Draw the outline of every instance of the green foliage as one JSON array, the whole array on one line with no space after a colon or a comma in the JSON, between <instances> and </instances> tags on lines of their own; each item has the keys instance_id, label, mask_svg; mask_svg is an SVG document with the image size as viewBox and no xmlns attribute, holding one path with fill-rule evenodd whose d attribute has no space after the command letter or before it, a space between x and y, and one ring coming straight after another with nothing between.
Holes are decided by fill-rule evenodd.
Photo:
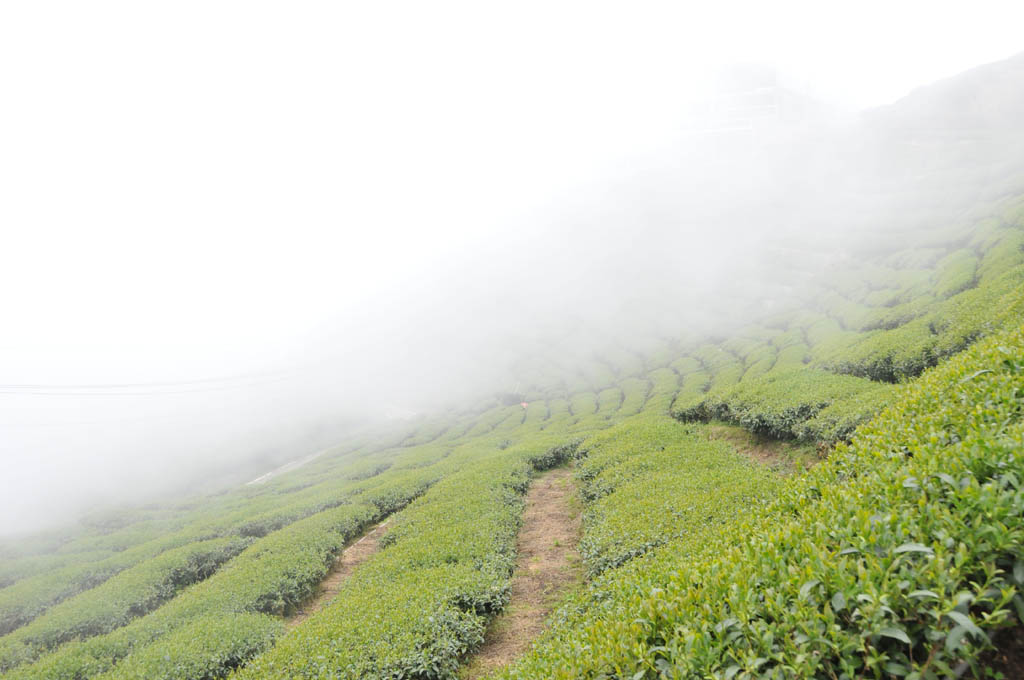
<instances>
[{"instance_id":1,"label":"green foliage","mask_svg":"<svg viewBox=\"0 0 1024 680\"><path fill-rule=\"evenodd\" d=\"M838 321L842 328L850 330L858 330L867 324L871 312L870 308L861 303L848 299L838 292L828 292L819 301L824 312L830 317Z\"/></svg>"},{"instance_id":2,"label":"green foliage","mask_svg":"<svg viewBox=\"0 0 1024 680\"><path fill-rule=\"evenodd\" d=\"M776 373L710 393L700 402L676 411L674 415L680 420L705 422L716 419L738 424L753 433L777 439L800 439L806 441L824 441L830 443L849 436L855 427L868 419L881 408L888 391L885 387L864 379L805 369ZM832 409L823 419L812 420L827 408ZM857 408L851 408L856 399Z\"/></svg>"},{"instance_id":3,"label":"green foliage","mask_svg":"<svg viewBox=\"0 0 1024 680\"><path fill-rule=\"evenodd\" d=\"M6 634L33 620L51 606L73 595L103 583L113 576L143 561L154 557L165 551L188 543L191 536L175 534L148 542L99 561L76 563L21 580L0 591L0 635Z\"/></svg>"},{"instance_id":4,"label":"green foliage","mask_svg":"<svg viewBox=\"0 0 1024 680\"><path fill-rule=\"evenodd\" d=\"M217 617L241 613L287 614L314 591L345 542L360 533L364 527L382 515L375 505L343 505L307 518L258 540L209 578L188 588L160 608L110 633L81 642L67 644L31 664L15 668L9 675L13 678L50 678L57 680L91 677L98 673L119 668L118 662L129 654L134 655L170 632L190 625L195 631L197 618L207 616L214 621ZM265 643L264 637L257 636L249 655L257 653ZM226 638L224 643L237 651L236 639Z\"/></svg>"},{"instance_id":5,"label":"green foliage","mask_svg":"<svg viewBox=\"0 0 1024 680\"><path fill-rule=\"evenodd\" d=\"M983 285L1006 272L1024 265L1024 230L1012 230L1000 232L999 237L988 249L982 259L977 272L980 284Z\"/></svg>"},{"instance_id":6,"label":"green foliage","mask_svg":"<svg viewBox=\"0 0 1024 680\"><path fill-rule=\"evenodd\" d=\"M0 671L6 671L14 666L34 659L40 654L73 638L83 639L109 632L156 608L186 586L204 579L214 572L219 566L239 553L249 542L242 539L231 538L203 541L166 551L158 556L121 572L101 585L63 601L29 624L0 639Z\"/></svg>"},{"instance_id":7,"label":"green foliage","mask_svg":"<svg viewBox=\"0 0 1024 680\"><path fill-rule=\"evenodd\" d=\"M626 378L621 383L621 387L623 395L622 401L617 410L619 416L624 416L633 415L640 412L644 406L652 385L648 380L642 380L638 378Z\"/></svg>"},{"instance_id":8,"label":"green foliage","mask_svg":"<svg viewBox=\"0 0 1024 680\"><path fill-rule=\"evenodd\" d=\"M826 318L822 318L817 321L807 328L806 334L809 342L812 347L835 343L845 336L849 337L835 320Z\"/></svg>"},{"instance_id":9,"label":"green foliage","mask_svg":"<svg viewBox=\"0 0 1024 680\"><path fill-rule=\"evenodd\" d=\"M679 378L673 370L666 368L660 368L650 373L651 386L650 393L644 407L645 411L662 414L667 413L675 398L680 386Z\"/></svg>"},{"instance_id":10,"label":"green foliage","mask_svg":"<svg viewBox=\"0 0 1024 680\"><path fill-rule=\"evenodd\" d=\"M930 294L916 296L913 300L891 306L872 309L863 326L863 330L892 330L912 321L928 311L928 308L938 299Z\"/></svg>"},{"instance_id":11,"label":"green foliage","mask_svg":"<svg viewBox=\"0 0 1024 680\"><path fill-rule=\"evenodd\" d=\"M678 375L683 376L693 372L703 370L703 364L697 358L690 356L682 356L671 362L670 366Z\"/></svg>"},{"instance_id":12,"label":"green foliage","mask_svg":"<svg viewBox=\"0 0 1024 680\"><path fill-rule=\"evenodd\" d=\"M506 605L514 557L514 544L530 468L554 466L574 455L576 444L553 447L540 445L540 441L497 452L468 447L461 454L467 463L394 518L386 549L358 569L331 604L238 673L237 678L454 678L460 657L481 642L487 619Z\"/></svg>"},{"instance_id":13,"label":"green foliage","mask_svg":"<svg viewBox=\"0 0 1024 680\"><path fill-rule=\"evenodd\" d=\"M711 538L670 543L610 574L564 612L553 630L530 654L501 676L508 678L635 678L952 677L965 669L981 677L980 658L994 629L1019 623L1024 611L1024 530L1019 519L1024 511L1024 420L1020 402L1024 389L1024 330L1016 328L977 345L911 385L900 388L890 407L806 476L793 479L775 501Z\"/></svg>"},{"instance_id":14,"label":"green foliage","mask_svg":"<svg viewBox=\"0 0 1024 680\"><path fill-rule=\"evenodd\" d=\"M619 408L624 398L622 390L616 387L603 390L598 394L598 413L605 416L615 413Z\"/></svg>"},{"instance_id":15,"label":"green foliage","mask_svg":"<svg viewBox=\"0 0 1024 680\"><path fill-rule=\"evenodd\" d=\"M526 457L533 469L540 471L551 469L565 464L577 457L581 444L581 440L575 440L568 443L557 445L547 449L542 453L528 456Z\"/></svg>"},{"instance_id":16,"label":"green foliage","mask_svg":"<svg viewBox=\"0 0 1024 680\"><path fill-rule=\"evenodd\" d=\"M779 351L778 356L772 368L772 372L781 372L797 368L801 368L808 362L809 358L808 348L806 344L802 343L797 343L788 345Z\"/></svg>"},{"instance_id":17,"label":"green foliage","mask_svg":"<svg viewBox=\"0 0 1024 680\"><path fill-rule=\"evenodd\" d=\"M0 549L0 666L10 678L108 678L323 677L452 678L461 656L479 644L487 619L506 604L522 497L532 472L575 461L583 501L583 550L592 581L557 617L552 636L511 674L517 677L798 677L817 673L816 662L839 678L896 675L928 663L921 677L943 676L955 663L973 664L985 640L971 625L987 632L1010 620L1006 602L1016 605L1019 511L1015 497L1020 428L1007 385L1016 381L1021 338L1007 336L1008 364L989 341L968 351L972 368L957 369L965 348L1024 319L1024 220L1019 201L1006 203L995 217L976 210L963 224L926 224L897 254L880 248L854 253L845 266L802 292L809 305L746 325L728 337L664 341L648 357L613 348L573 371L553 351L523 373L529 408L519 406L521 395L359 434L302 467L265 482L166 508L92 516L77 530L37 538L22 550ZM808 476L784 483L768 469L737 455L726 440L709 440L705 426L663 418L670 408L688 420L725 419L757 435L826 444L853 440ZM309 596L344 543L384 517L393 517L383 550L356 570L333 604L282 639L280 621ZM206 545L233 546L194 563L187 556ZM941 368L914 387L898 385L937 365ZM886 415L863 425L887 403Z\"/></svg>"},{"instance_id":18,"label":"green foliage","mask_svg":"<svg viewBox=\"0 0 1024 680\"><path fill-rule=\"evenodd\" d=\"M736 454L728 444L709 440L703 430L696 432L663 417L638 416L590 438L583 445L588 454L579 464L580 495L589 501L583 516L584 535L580 548L591 576L618 566L656 547L681 536L714 531L727 519L747 510L750 504L775 488L771 473Z\"/></svg>"},{"instance_id":19,"label":"green foliage","mask_svg":"<svg viewBox=\"0 0 1024 680\"><path fill-rule=\"evenodd\" d=\"M548 417L548 405L546 401L530 401L523 415L522 425L531 426L541 425Z\"/></svg>"},{"instance_id":20,"label":"green foliage","mask_svg":"<svg viewBox=\"0 0 1024 680\"><path fill-rule=\"evenodd\" d=\"M700 371L688 374L683 379L683 386L676 397L674 407L681 408L700 400L711 387L710 374L705 371Z\"/></svg>"},{"instance_id":21,"label":"green foliage","mask_svg":"<svg viewBox=\"0 0 1024 680\"><path fill-rule=\"evenodd\" d=\"M737 360L719 367L717 371L712 376L710 383L710 389L715 390L722 389L737 383L744 373L744 368L741 362Z\"/></svg>"},{"instance_id":22,"label":"green foliage","mask_svg":"<svg viewBox=\"0 0 1024 680\"><path fill-rule=\"evenodd\" d=\"M67 554L63 553L52 553L40 555L26 555L0 560L0 589L5 588L25 578L76 564L80 565L105 559L114 556L117 551L107 550L95 550Z\"/></svg>"},{"instance_id":23,"label":"green foliage","mask_svg":"<svg viewBox=\"0 0 1024 680\"><path fill-rule=\"evenodd\" d=\"M944 301L926 315L891 331L877 331L867 334L858 342L834 352L821 362L822 366L834 371L869 378L876 381L895 382L916 376L926 369L936 365L942 359L959 352L976 340L997 330L1008 320L1014 320L1021 306L1018 290L1020 273L1014 271L990 282L984 286L966 291Z\"/></svg>"},{"instance_id":24,"label":"green foliage","mask_svg":"<svg viewBox=\"0 0 1024 680\"><path fill-rule=\"evenodd\" d=\"M975 284L975 275L978 264L978 258L972 250L963 249L954 252L942 259L936 266L936 275L934 287L934 293L940 299L950 297L971 287Z\"/></svg>"},{"instance_id":25,"label":"green foliage","mask_svg":"<svg viewBox=\"0 0 1024 680\"><path fill-rule=\"evenodd\" d=\"M114 669L95 677L102 680L211 680L224 677L227 671L238 667L254 655L268 648L281 633L283 626L278 619L264 614L246 613L228 613L201 616L144 648L133 653Z\"/></svg>"},{"instance_id":26,"label":"green foliage","mask_svg":"<svg viewBox=\"0 0 1024 680\"><path fill-rule=\"evenodd\" d=\"M593 392L582 392L572 395L570 402L570 409L574 416L578 418L582 416L593 414L597 412L597 401Z\"/></svg>"}]
</instances>

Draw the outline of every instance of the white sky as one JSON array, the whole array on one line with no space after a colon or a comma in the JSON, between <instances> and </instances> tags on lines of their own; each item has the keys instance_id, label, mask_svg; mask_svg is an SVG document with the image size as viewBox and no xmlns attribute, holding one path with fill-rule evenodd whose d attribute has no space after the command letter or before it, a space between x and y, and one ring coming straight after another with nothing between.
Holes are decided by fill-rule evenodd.
<instances>
[{"instance_id":1,"label":"white sky","mask_svg":"<svg viewBox=\"0 0 1024 680\"><path fill-rule=\"evenodd\" d=\"M175 381L285 369L304 363L321 329L386 294L394 300L438 277L459 257L500 247L501 239L537 237L538 224L557 221L557 206L680 134L680 114L704 76L722 63L769 62L797 86L850 109L886 104L917 86L1023 50L1024 7L1018 2L517 2L60 2L7 0L0 13L0 385ZM176 417L168 407L0 393L0 456L23 457L37 427L61 426L61 445L72 451L82 436L75 423ZM11 484L31 484L36 477L9 478Z\"/></svg>"},{"instance_id":2,"label":"white sky","mask_svg":"<svg viewBox=\"0 0 1024 680\"><path fill-rule=\"evenodd\" d=\"M0 338L0 382L75 382L200 377L260 369L290 353L323 321L381 286L399 286L448 251L507 229L528 229L519 216L671 136L694 79L717 63L757 59L770 62L808 89L857 107L886 103L916 86L1022 50L1020 4L1011 2L483 3L55 3L4 2L0 15L0 229L0 290L4 328Z\"/></svg>"}]
</instances>

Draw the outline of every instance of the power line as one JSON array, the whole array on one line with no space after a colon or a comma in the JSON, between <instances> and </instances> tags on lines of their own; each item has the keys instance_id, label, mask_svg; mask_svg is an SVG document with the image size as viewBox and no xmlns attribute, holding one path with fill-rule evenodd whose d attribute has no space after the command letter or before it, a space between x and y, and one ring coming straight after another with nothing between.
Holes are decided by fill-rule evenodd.
<instances>
[{"instance_id":1,"label":"power line","mask_svg":"<svg viewBox=\"0 0 1024 680\"><path fill-rule=\"evenodd\" d=\"M292 371L245 374L232 376L181 381L93 384L0 384L0 395L35 396L100 396L109 397L178 395L239 389L284 381L291 377Z\"/></svg>"},{"instance_id":2,"label":"power line","mask_svg":"<svg viewBox=\"0 0 1024 680\"><path fill-rule=\"evenodd\" d=\"M0 389L109 389L155 387L175 387L187 385L194 385L248 380L283 375L293 371L269 371L265 372L256 372L225 376L178 381L165 381L122 383L83 384L6 384L0 383Z\"/></svg>"}]
</instances>

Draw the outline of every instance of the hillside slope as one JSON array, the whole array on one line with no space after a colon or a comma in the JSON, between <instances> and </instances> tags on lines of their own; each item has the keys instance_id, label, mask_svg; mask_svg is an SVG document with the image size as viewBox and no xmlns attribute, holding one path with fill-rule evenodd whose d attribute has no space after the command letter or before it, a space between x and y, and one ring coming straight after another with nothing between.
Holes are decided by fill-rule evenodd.
<instances>
[{"instance_id":1,"label":"hillside slope","mask_svg":"<svg viewBox=\"0 0 1024 680\"><path fill-rule=\"evenodd\" d=\"M522 369L519 391L369 432L268 480L215 495L95 517L73 532L42 535L0 550L0 674L11 679L162 678L453 678L484 639L489 621L508 606L525 494L537 472L571 465L579 493L585 585L563 604L532 651L496 676L510 678L638 678L945 677L968 672L983 678L993 638L1024 621L1024 497L1019 484L1024 475L1024 195L999 187L968 185L942 221L909 222L886 247L876 243L848 252L823 276L808 278L789 305L716 337L669 338L643 350L612 344L570 366L561 347L541 348ZM386 521L378 549L331 587L336 596L292 628L285 624L314 597L344 548ZM738 428L774 453L767 463L721 432Z\"/></svg>"}]
</instances>

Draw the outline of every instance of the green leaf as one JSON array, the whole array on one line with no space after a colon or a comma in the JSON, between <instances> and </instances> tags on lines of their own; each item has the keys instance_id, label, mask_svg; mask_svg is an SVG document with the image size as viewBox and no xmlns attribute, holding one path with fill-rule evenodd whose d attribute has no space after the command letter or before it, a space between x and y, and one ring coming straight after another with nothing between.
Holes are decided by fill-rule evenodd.
<instances>
[{"instance_id":1,"label":"green leaf","mask_svg":"<svg viewBox=\"0 0 1024 680\"><path fill-rule=\"evenodd\" d=\"M840 591L838 591L832 596L831 601L832 609L837 612L844 610L847 606L846 596Z\"/></svg>"},{"instance_id":2,"label":"green leaf","mask_svg":"<svg viewBox=\"0 0 1024 680\"><path fill-rule=\"evenodd\" d=\"M909 674L909 670L905 665L895 662L890 661L885 664L884 667L885 672L892 676L903 677Z\"/></svg>"},{"instance_id":3,"label":"green leaf","mask_svg":"<svg viewBox=\"0 0 1024 680\"><path fill-rule=\"evenodd\" d=\"M799 595L799 599L804 600L808 598L812 589L816 586L820 584L820 580L811 580L806 583L800 588Z\"/></svg>"},{"instance_id":4,"label":"green leaf","mask_svg":"<svg viewBox=\"0 0 1024 680\"><path fill-rule=\"evenodd\" d=\"M892 552L895 554L899 554L913 552L929 554L929 555L934 554L933 549L920 543L910 542L901 545Z\"/></svg>"},{"instance_id":5,"label":"green leaf","mask_svg":"<svg viewBox=\"0 0 1024 680\"><path fill-rule=\"evenodd\" d=\"M895 639L909 645L911 644L911 640L903 629L896 627L887 627L878 632L879 635L885 637Z\"/></svg>"},{"instance_id":6,"label":"green leaf","mask_svg":"<svg viewBox=\"0 0 1024 680\"><path fill-rule=\"evenodd\" d=\"M945 648L948 653L953 654L961 647L963 638L967 631L967 629L962 626L956 626L947 634L945 642Z\"/></svg>"},{"instance_id":7,"label":"green leaf","mask_svg":"<svg viewBox=\"0 0 1024 680\"><path fill-rule=\"evenodd\" d=\"M958 384L962 384L970 381L984 374L993 372L991 369L981 369L970 374L959 380Z\"/></svg>"},{"instance_id":8,"label":"green leaf","mask_svg":"<svg viewBox=\"0 0 1024 680\"><path fill-rule=\"evenodd\" d=\"M930 590L915 590L908 594L908 597L913 598L923 598L928 597L935 598L939 598L938 594Z\"/></svg>"},{"instance_id":9,"label":"green leaf","mask_svg":"<svg viewBox=\"0 0 1024 680\"><path fill-rule=\"evenodd\" d=\"M947 613L947 615L974 636L983 636L984 632L972 621L970 617L960 612L954 610Z\"/></svg>"}]
</instances>

